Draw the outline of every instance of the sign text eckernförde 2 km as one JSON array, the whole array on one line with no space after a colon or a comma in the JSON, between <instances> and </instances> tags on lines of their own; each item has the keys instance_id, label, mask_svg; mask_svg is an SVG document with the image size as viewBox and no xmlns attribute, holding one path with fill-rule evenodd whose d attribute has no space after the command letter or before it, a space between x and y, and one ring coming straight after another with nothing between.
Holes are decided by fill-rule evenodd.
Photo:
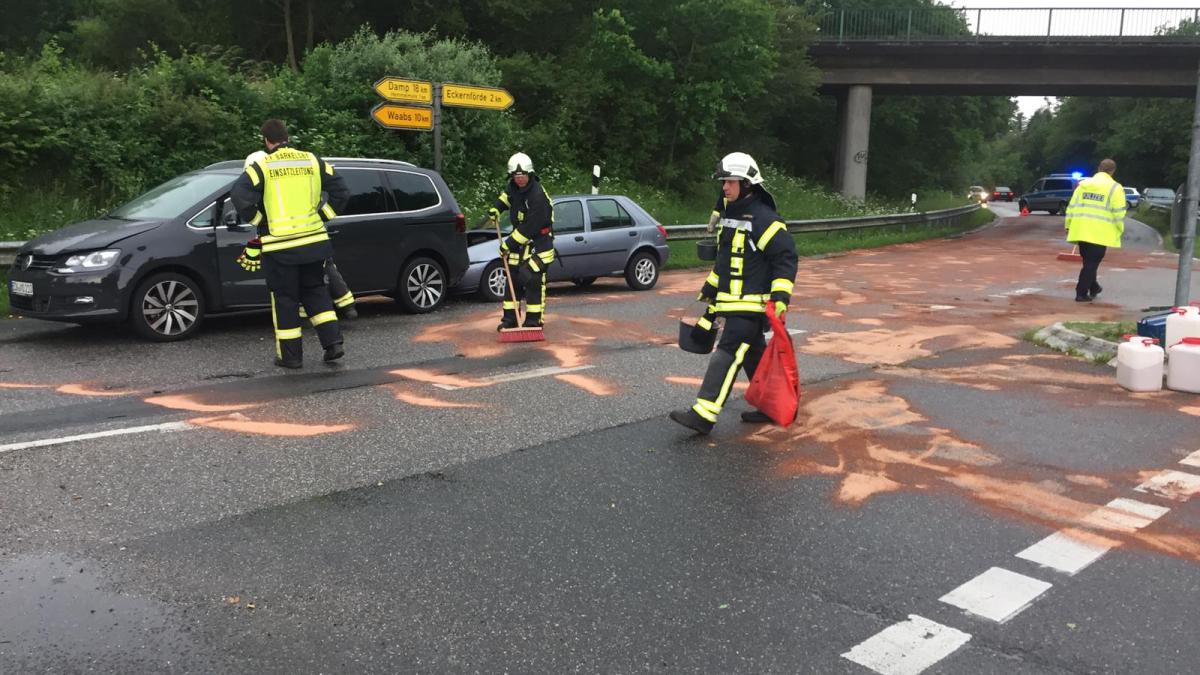
<instances>
[{"instance_id":1,"label":"sign text eckernf\u00f6rde 2 km","mask_svg":"<svg viewBox=\"0 0 1200 675\"><path fill-rule=\"evenodd\" d=\"M504 110L512 106L514 100L511 94L504 89L500 88L446 83L441 85L442 91L441 104L447 106L473 108L493 110Z\"/></svg>"}]
</instances>

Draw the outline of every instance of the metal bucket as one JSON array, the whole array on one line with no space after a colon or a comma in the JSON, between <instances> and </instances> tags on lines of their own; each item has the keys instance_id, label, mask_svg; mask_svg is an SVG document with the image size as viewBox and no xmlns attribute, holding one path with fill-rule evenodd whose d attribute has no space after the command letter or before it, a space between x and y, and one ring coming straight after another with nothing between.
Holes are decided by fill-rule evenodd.
<instances>
[{"instance_id":1,"label":"metal bucket","mask_svg":"<svg viewBox=\"0 0 1200 675\"><path fill-rule=\"evenodd\" d=\"M717 241L714 239L704 239L697 242L697 255L700 260L709 261L716 261Z\"/></svg>"},{"instance_id":2,"label":"metal bucket","mask_svg":"<svg viewBox=\"0 0 1200 675\"><path fill-rule=\"evenodd\" d=\"M695 325L687 323L681 320L679 324L679 331L678 342L681 349L688 352L698 354L708 354L712 352L715 345L717 333L715 328L704 332L700 339L696 339L695 332Z\"/></svg>"}]
</instances>

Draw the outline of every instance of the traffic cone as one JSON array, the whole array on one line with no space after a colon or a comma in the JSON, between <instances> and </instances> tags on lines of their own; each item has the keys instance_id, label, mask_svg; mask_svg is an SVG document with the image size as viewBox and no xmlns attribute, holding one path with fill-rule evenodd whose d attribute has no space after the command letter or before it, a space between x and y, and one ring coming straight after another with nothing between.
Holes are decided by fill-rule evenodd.
<instances>
[{"instance_id":1,"label":"traffic cone","mask_svg":"<svg viewBox=\"0 0 1200 675\"><path fill-rule=\"evenodd\" d=\"M1027 206L1022 206L1020 210L1020 216L1026 216L1030 215L1030 212Z\"/></svg>"},{"instance_id":2,"label":"traffic cone","mask_svg":"<svg viewBox=\"0 0 1200 675\"><path fill-rule=\"evenodd\" d=\"M1064 261L1081 262L1082 258L1078 251L1078 247L1076 244L1070 253L1063 252L1056 255L1057 260Z\"/></svg>"}]
</instances>

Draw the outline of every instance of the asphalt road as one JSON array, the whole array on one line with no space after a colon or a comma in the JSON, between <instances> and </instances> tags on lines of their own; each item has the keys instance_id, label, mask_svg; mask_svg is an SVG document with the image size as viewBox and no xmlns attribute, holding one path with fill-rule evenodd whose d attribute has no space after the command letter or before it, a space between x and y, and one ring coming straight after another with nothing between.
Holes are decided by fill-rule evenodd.
<instances>
[{"instance_id":1,"label":"asphalt road","mask_svg":"<svg viewBox=\"0 0 1200 675\"><path fill-rule=\"evenodd\" d=\"M1062 218L1012 217L966 237L802 261L790 318L804 383L801 418L789 428L747 426L736 415L747 406L736 394L711 437L697 437L666 419L667 411L690 405L706 362L672 346L677 319L702 311L692 300L705 272L668 273L651 293L633 293L617 279L551 289L547 344L497 345L495 308L463 300L427 317L401 316L386 302L363 302L361 319L347 328L347 358L327 368L312 341L304 372L281 372L272 366L268 316L225 317L185 344L147 345L116 329L75 328L23 320L0 322L0 670L10 672L895 673L1178 673L1195 671L1200 516L1191 495L1200 491L1200 398L1178 392L1131 395L1116 387L1112 369L1047 351L1020 339L1029 330L1063 319L1128 319L1173 297L1173 258L1157 254L1157 235L1131 221L1124 247L1105 258L1097 303L1073 303L1075 264L1060 262Z\"/></svg>"}]
</instances>

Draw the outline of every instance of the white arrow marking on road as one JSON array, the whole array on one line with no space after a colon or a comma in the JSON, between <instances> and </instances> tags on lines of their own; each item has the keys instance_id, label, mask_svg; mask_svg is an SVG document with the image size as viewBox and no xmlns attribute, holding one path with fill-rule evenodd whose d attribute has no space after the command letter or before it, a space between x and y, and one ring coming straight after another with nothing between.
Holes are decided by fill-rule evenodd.
<instances>
[{"instance_id":1,"label":"white arrow marking on road","mask_svg":"<svg viewBox=\"0 0 1200 675\"><path fill-rule=\"evenodd\" d=\"M593 364L567 368L561 367L549 367L483 378L476 380L484 385L482 386L544 377L575 372L594 368ZM464 389L460 386L444 384L435 384L432 386L449 391Z\"/></svg>"},{"instance_id":2,"label":"white arrow marking on road","mask_svg":"<svg viewBox=\"0 0 1200 675\"><path fill-rule=\"evenodd\" d=\"M993 566L988 570L941 597L940 601L963 609L972 614L1001 623L1005 622L1031 605L1033 601L1051 587L1050 583Z\"/></svg>"},{"instance_id":3,"label":"white arrow marking on road","mask_svg":"<svg viewBox=\"0 0 1200 675\"><path fill-rule=\"evenodd\" d=\"M194 426L186 422L172 422L161 424L103 431L71 436L0 445L0 453L38 447L43 447L101 438L151 432L168 432L190 429Z\"/></svg>"},{"instance_id":4,"label":"white arrow marking on road","mask_svg":"<svg viewBox=\"0 0 1200 675\"><path fill-rule=\"evenodd\" d=\"M971 639L969 634L937 623L911 613L907 621L895 624L857 645L840 656L883 675L917 675L955 651Z\"/></svg>"}]
</instances>

